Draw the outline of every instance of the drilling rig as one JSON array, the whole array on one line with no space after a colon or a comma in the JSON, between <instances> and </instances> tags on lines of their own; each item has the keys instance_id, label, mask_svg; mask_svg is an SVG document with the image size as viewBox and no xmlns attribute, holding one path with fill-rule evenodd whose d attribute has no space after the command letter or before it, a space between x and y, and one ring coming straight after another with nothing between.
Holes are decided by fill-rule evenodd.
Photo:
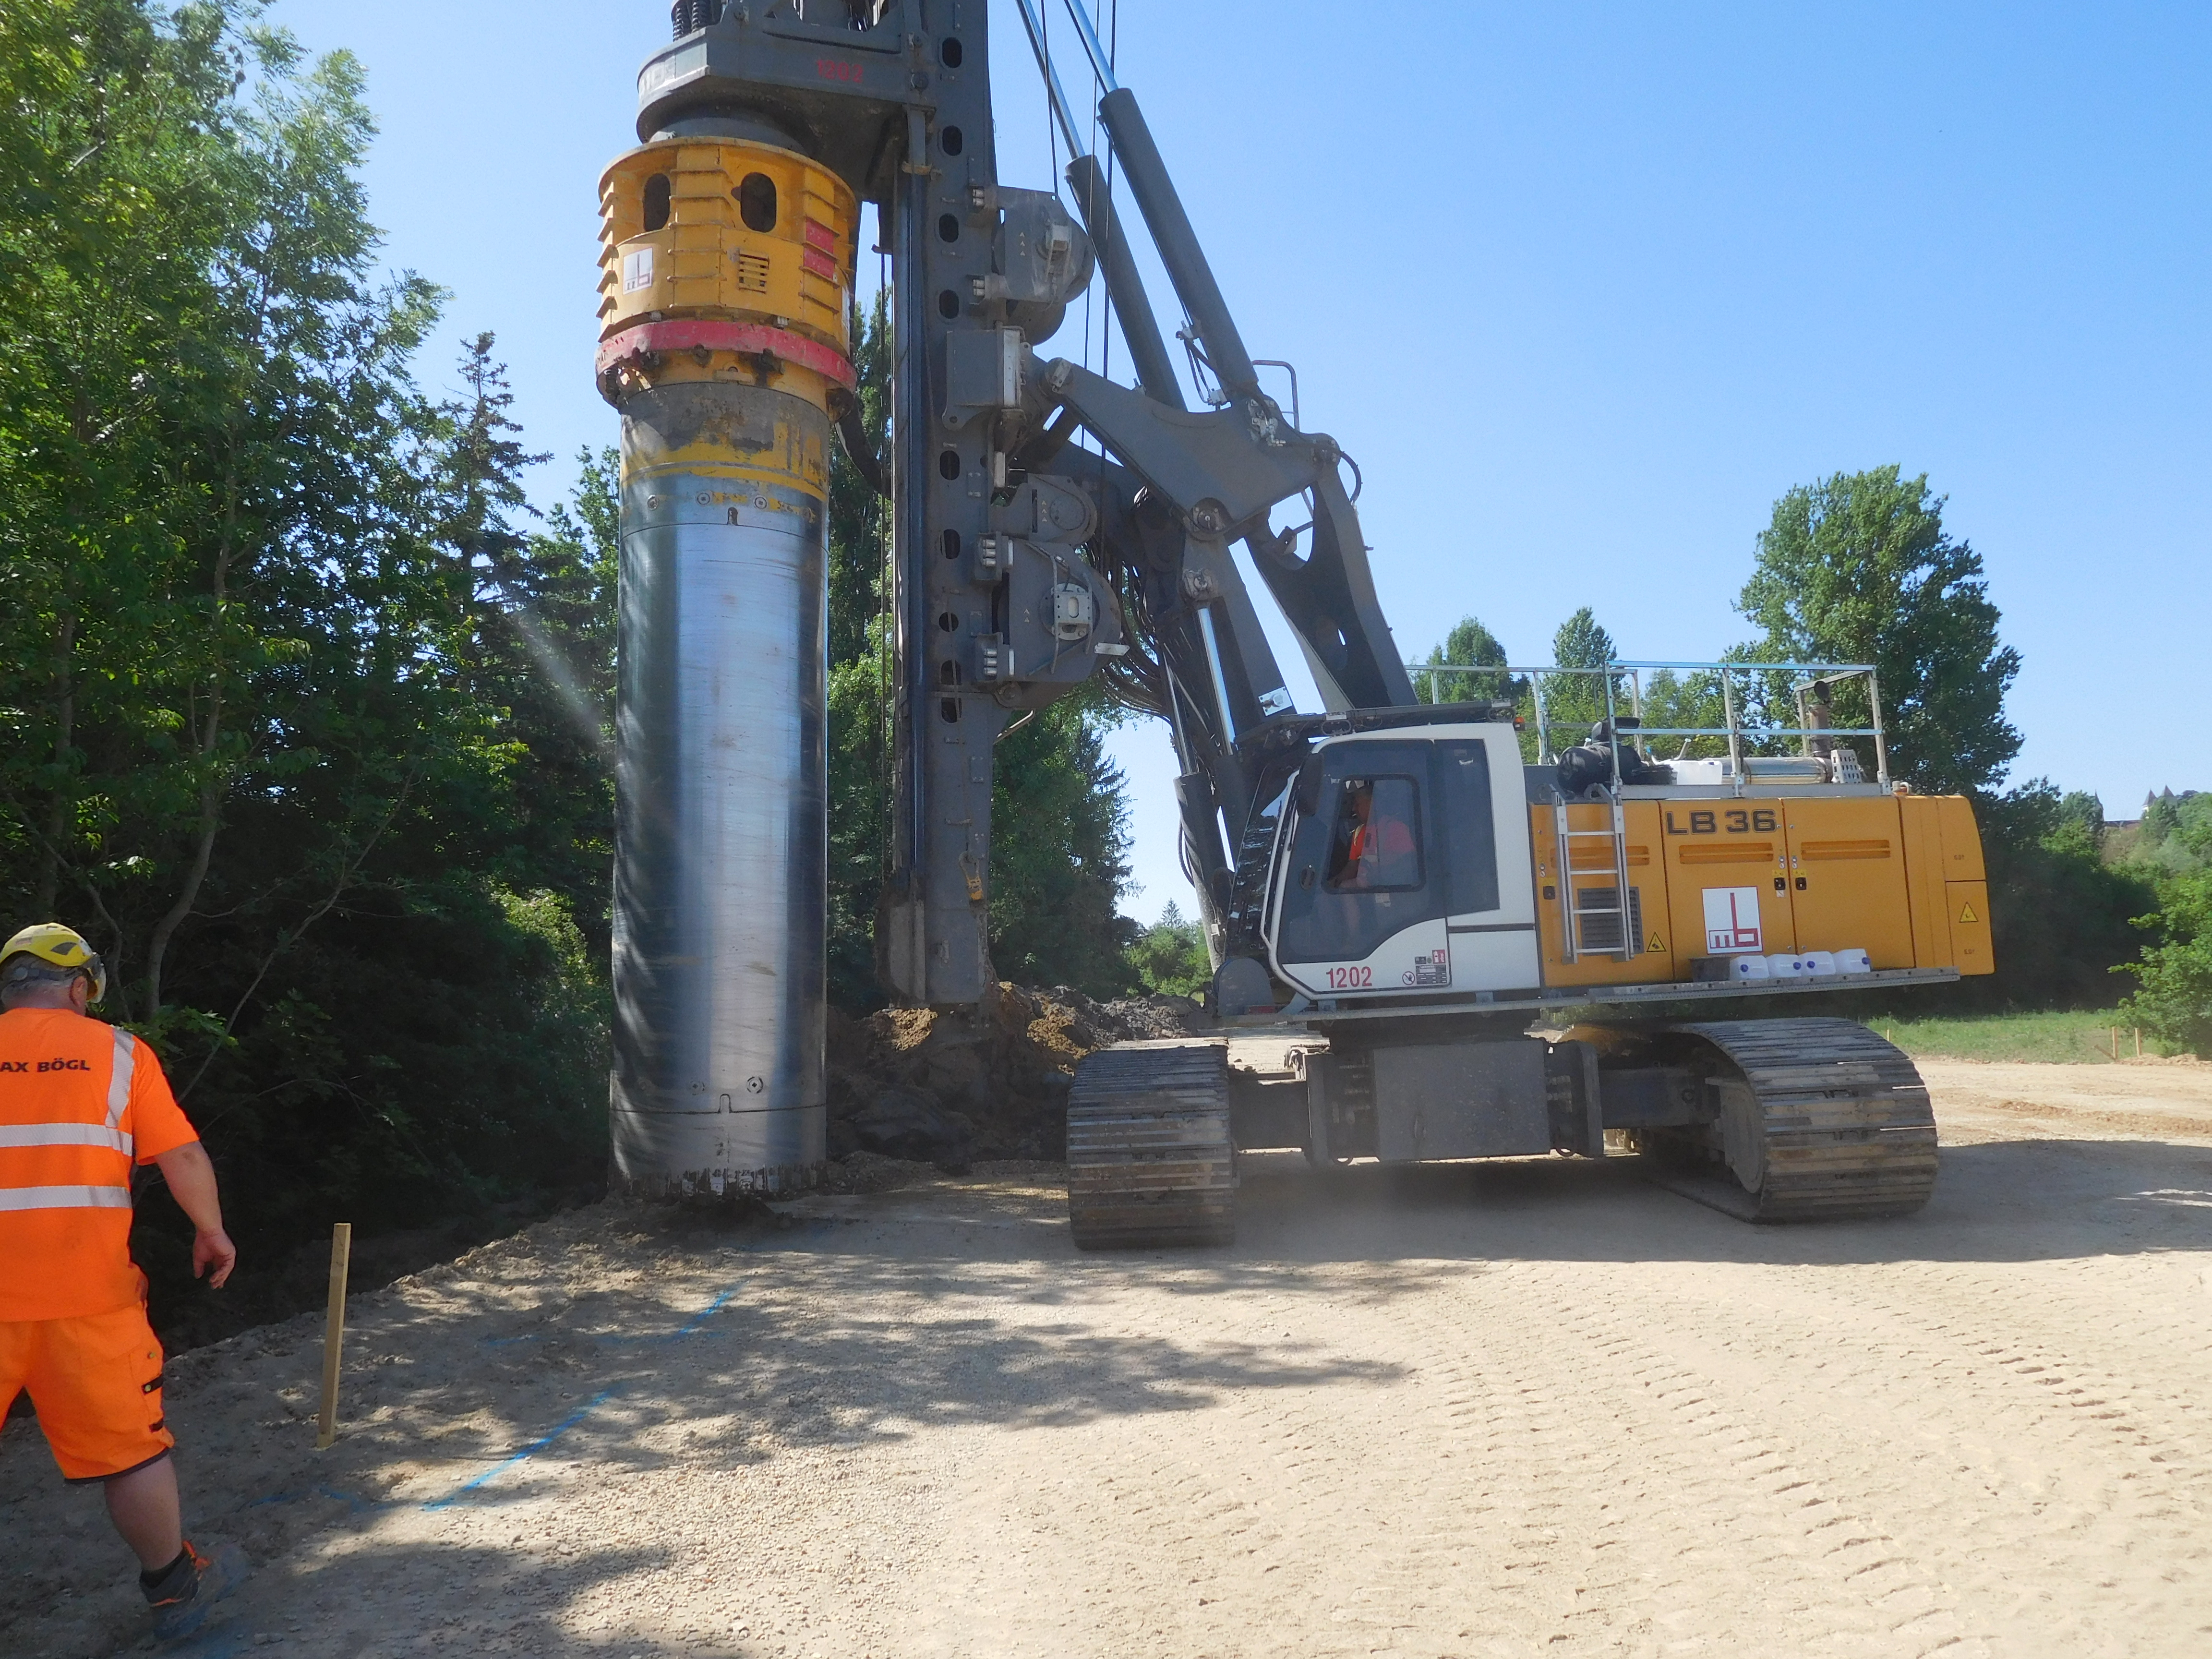
<instances>
[{"instance_id":1,"label":"drilling rig","mask_svg":"<svg viewBox=\"0 0 2212 1659\"><path fill-rule=\"evenodd\" d=\"M993 835L993 745L1012 722L1094 679L1170 727L1183 847L1214 968L1208 1003L1221 1024L1309 1033L1280 1077L1233 1069L1224 1037L1114 1047L1079 1066L1067 1118L1071 1224L1085 1248L1221 1243L1232 1237L1238 1153L1296 1149L1318 1166L1634 1150L1662 1179L1749 1220L1909 1213L1933 1191L1937 1145L1927 1092L1908 1058L1852 1020L1782 1016L1794 994L1929 986L1992 969L1983 855L1967 801L1915 794L1890 775L1877 675L1867 664L1606 665L1589 683L1605 714L1580 743L1555 742L1539 687L1533 757L1512 702L1421 702L1376 601L1350 458L1266 391L1148 126L1079 0L1063 0L1096 100L1069 96L1036 0L1013 0L1069 155L1065 194L999 182L986 0L678 0L672 38L639 74L639 140L602 178L599 384L623 426L612 1115L617 1185L648 1195L803 1187L824 1159L826 495L832 436L893 505L894 771L889 879L876 930L885 989L916 1006L974 1003L993 985L987 929ZM889 264L896 356L889 456L875 455L859 417L848 335L861 202L873 204ZM1043 349L1094 282L1102 283L1133 364L1131 386ZM1663 665L1709 674L1726 703L1718 726L1645 724L1640 673ZM1234 553L1239 546L1303 654L1322 707L1297 708ZM1193 409L1133 257L1140 222L1183 315ZM1797 714L1754 730L1735 693L1760 676ZM1672 762L1644 745L1684 738Z\"/></svg>"}]
</instances>

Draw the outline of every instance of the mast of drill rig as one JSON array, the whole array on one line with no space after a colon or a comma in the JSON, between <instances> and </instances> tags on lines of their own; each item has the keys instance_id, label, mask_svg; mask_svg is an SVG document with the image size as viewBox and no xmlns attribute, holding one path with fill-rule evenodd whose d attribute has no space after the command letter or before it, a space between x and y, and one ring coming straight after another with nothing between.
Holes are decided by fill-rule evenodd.
<instances>
[{"instance_id":1,"label":"mast of drill rig","mask_svg":"<svg viewBox=\"0 0 2212 1659\"><path fill-rule=\"evenodd\" d=\"M1095 509L1065 481L1008 476L1008 452L1023 429L1027 343L1048 337L1092 272L1089 240L1054 196L997 185L984 0L744 4L678 0L673 39L639 75L638 148L614 162L602 179L599 388L623 416L613 1112L617 1180L649 1194L802 1184L824 1156L826 490L833 424L872 479L884 470L861 447L848 343L860 201L872 201L893 264L897 356L893 420L896 770L890 882L877 930L886 988L908 1003L969 1003L987 988L992 744L1012 720L1079 684L1121 637L1113 597L1078 551L1097 526Z\"/></svg>"},{"instance_id":2,"label":"mast of drill rig","mask_svg":"<svg viewBox=\"0 0 2212 1659\"><path fill-rule=\"evenodd\" d=\"M1217 387L1208 410L1186 410L1096 156L1078 153L1068 176L1090 234L1054 194L997 180L985 0L678 0L675 38L639 74L638 148L603 179L600 388L624 416L613 1103L618 1176L653 1192L801 1182L823 1155L825 495L832 426L878 487L885 468L864 448L848 344L860 203L872 203L890 264L896 354L889 489L893 499L894 820L876 933L880 980L907 1004L972 1003L988 989L993 745L1012 722L1110 667L1116 694L1170 719L1184 770L1177 787L1211 936L1222 950L1261 750L1273 742L1291 703L1231 550L1241 541L1297 635L1331 709L1412 701L1378 611L1334 444L1298 430L1262 390L1133 97L1117 87L1079 0L1069 0L1105 93L1100 112ZM1143 386L1127 388L1040 351L1092 277L1097 242ZM1271 508L1304 495L1309 538L1270 529ZM1062 119L1075 131L1031 5L1023 7ZM1105 453L1066 447L1079 426Z\"/></svg>"}]
</instances>

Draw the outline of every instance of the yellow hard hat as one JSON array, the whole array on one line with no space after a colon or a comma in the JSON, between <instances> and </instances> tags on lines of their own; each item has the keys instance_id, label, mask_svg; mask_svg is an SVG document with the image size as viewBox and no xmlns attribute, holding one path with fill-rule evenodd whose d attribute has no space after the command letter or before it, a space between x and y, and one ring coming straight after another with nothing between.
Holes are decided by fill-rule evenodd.
<instances>
[{"instance_id":1,"label":"yellow hard hat","mask_svg":"<svg viewBox=\"0 0 2212 1659\"><path fill-rule=\"evenodd\" d=\"M56 968L76 969L84 973L91 983L91 1002L103 1001L107 984L102 960L81 935L64 924L49 923L37 924L20 931L0 947L0 969L15 956L27 954Z\"/></svg>"}]
</instances>

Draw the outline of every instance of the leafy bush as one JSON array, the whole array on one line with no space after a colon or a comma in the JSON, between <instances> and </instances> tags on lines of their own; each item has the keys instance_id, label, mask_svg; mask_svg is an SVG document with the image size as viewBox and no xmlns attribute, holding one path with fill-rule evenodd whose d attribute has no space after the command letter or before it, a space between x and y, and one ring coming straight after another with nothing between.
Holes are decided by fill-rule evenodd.
<instances>
[{"instance_id":1,"label":"leafy bush","mask_svg":"<svg viewBox=\"0 0 2212 1659\"><path fill-rule=\"evenodd\" d=\"M2203 1055L2212 1055L2212 869L2199 869L2168 881L2158 914L2143 917L2141 925L2162 935L2164 940L2143 951L2142 961L2127 968L2141 987L2123 1007L2125 1016L2157 1034L2165 1045Z\"/></svg>"},{"instance_id":2,"label":"leafy bush","mask_svg":"<svg viewBox=\"0 0 2212 1659\"><path fill-rule=\"evenodd\" d=\"M1200 923L1187 919L1172 900L1164 908L1159 920L1147 929L1128 947L1128 961L1138 981L1147 994L1194 996L1203 994L1212 981L1212 965Z\"/></svg>"}]
</instances>

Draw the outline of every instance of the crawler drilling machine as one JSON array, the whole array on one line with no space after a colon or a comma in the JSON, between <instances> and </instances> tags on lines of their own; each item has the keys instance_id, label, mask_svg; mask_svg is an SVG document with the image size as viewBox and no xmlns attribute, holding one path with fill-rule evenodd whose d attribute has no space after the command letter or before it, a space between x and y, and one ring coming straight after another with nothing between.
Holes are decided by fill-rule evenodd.
<instances>
[{"instance_id":1,"label":"crawler drilling machine","mask_svg":"<svg viewBox=\"0 0 2212 1659\"><path fill-rule=\"evenodd\" d=\"M993 745L1012 722L1097 678L1170 726L1183 846L1215 968L1208 1001L1224 1028L1287 1025L1312 1036L1285 1074L1234 1070L1222 1037L1114 1047L1082 1062L1067 1110L1073 1237L1084 1247L1222 1242L1232 1236L1237 1153L1294 1148L1318 1165L1631 1151L1695 1194L1756 1221L1907 1213L1926 1202L1937 1166L1929 1097L1908 1058L1854 1021L1782 1015L1791 994L1934 984L1992 967L1982 853L1967 801L1918 795L1890 778L1876 677L1868 665L1706 665L1726 708L1717 726L1644 726L1637 665L1609 663L1588 684L1607 713L1584 742L1557 743L1540 709L1532 756L1511 702L1422 702L1379 608L1357 511L1357 465L1265 389L1134 96L1120 84L1082 0L1063 0L1096 106L1071 100L1036 0L1014 0L1069 153L1064 192L1002 185L996 165L986 0L678 0L673 35L639 75L639 139L603 176L598 381L623 426L613 1116L617 1179L641 1194L793 1188L824 1160L825 506L832 441L892 501L896 659L893 837L877 943L885 988L909 1005L958 1006L986 994L993 833ZM896 361L889 456L873 454L859 416L848 336L862 201L873 204L890 270ZM1127 386L1046 348L1093 282L1102 283L1133 364ZM1303 653L1322 708L1297 707L1234 555L1238 544ZM1193 408L1133 256L1139 221L1181 306ZM1762 682L1800 712L1754 731L1741 704ZM1644 745L1677 735L1727 752L1661 762Z\"/></svg>"}]
</instances>

